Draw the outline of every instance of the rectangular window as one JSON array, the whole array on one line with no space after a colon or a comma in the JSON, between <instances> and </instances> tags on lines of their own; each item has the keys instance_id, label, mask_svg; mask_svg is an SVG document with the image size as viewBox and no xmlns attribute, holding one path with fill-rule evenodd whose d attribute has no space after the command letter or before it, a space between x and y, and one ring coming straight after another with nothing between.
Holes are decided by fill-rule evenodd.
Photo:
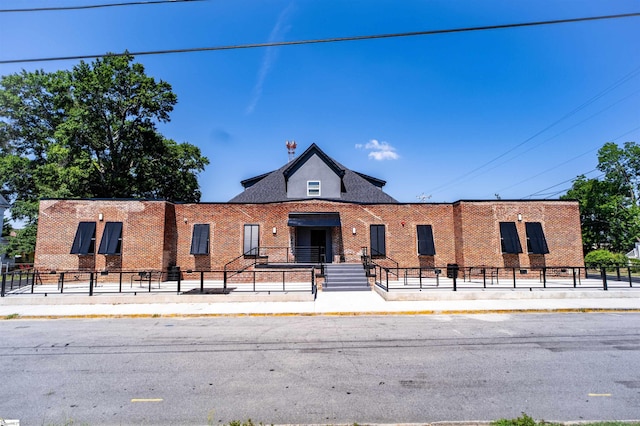
<instances>
[{"instance_id":1,"label":"rectangular window","mask_svg":"<svg viewBox=\"0 0 640 426\"><path fill-rule=\"evenodd\" d=\"M435 249L432 230L432 225L417 225L418 255L428 255L432 256L436 254Z\"/></svg>"},{"instance_id":2,"label":"rectangular window","mask_svg":"<svg viewBox=\"0 0 640 426\"><path fill-rule=\"evenodd\" d=\"M193 228L191 249L189 254L196 255L203 255L209 253L209 242L210 229L209 224L195 224Z\"/></svg>"},{"instance_id":3,"label":"rectangular window","mask_svg":"<svg viewBox=\"0 0 640 426\"><path fill-rule=\"evenodd\" d=\"M381 256L383 257L386 256L385 231L385 225L370 225L370 241L371 255L372 257Z\"/></svg>"},{"instance_id":4,"label":"rectangular window","mask_svg":"<svg viewBox=\"0 0 640 426\"><path fill-rule=\"evenodd\" d=\"M96 223L97 222L80 222L77 229L71 250L71 254L86 255L95 254Z\"/></svg>"},{"instance_id":5,"label":"rectangular window","mask_svg":"<svg viewBox=\"0 0 640 426\"><path fill-rule=\"evenodd\" d=\"M548 254L549 251L546 240L541 223L537 222L525 222L527 241L527 245L528 253L535 254Z\"/></svg>"},{"instance_id":6,"label":"rectangular window","mask_svg":"<svg viewBox=\"0 0 640 426\"><path fill-rule=\"evenodd\" d=\"M321 182L319 181L307 181L307 196L313 197L317 197L321 195Z\"/></svg>"},{"instance_id":7,"label":"rectangular window","mask_svg":"<svg viewBox=\"0 0 640 426\"><path fill-rule=\"evenodd\" d=\"M509 254L515 254L522 253L522 249L519 238L515 222L500 222L501 246L502 253Z\"/></svg>"},{"instance_id":8,"label":"rectangular window","mask_svg":"<svg viewBox=\"0 0 640 426\"><path fill-rule=\"evenodd\" d=\"M98 251L99 254L112 255L117 255L121 254L122 242L122 222L106 222L100 245Z\"/></svg>"},{"instance_id":9,"label":"rectangular window","mask_svg":"<svg viewBox=\"0 0 640 426\"><path fill-rule=\"evenodd\" d=\"M251 256L258 256L259 240L259 225L244 225L244 238L243 251L244 255Z\"/></svg>"}]
</instances>

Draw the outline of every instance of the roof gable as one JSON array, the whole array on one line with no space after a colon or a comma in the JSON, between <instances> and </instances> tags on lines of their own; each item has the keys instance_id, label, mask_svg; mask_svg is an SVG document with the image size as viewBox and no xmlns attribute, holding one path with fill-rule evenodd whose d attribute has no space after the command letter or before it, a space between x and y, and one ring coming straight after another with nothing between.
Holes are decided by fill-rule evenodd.
<instances>
[{"instance_id":1,"label":"roof gable","mask_svg":"<svg viewBox=\"0 0 640 426\"><path fill-rule=\"evenodd\" d=\"M9 204L4 197L0 194L0 208L9 208L10 206Z\"/></svg>"},{"instance_id":2,"label":"roof gable","mask_svg":"<svg viewBox=\"0 0 640 426\"><path fill-rule=\"evenodd\" d=\"M298 198L288 198L287 193L287 179L292 176L311 158L315 155L333 171L341 181L341 190L339 198L331 197L319 197L319 199L326 199L337 201L372 204L381 203L399 203L394 198L385 193L382 188L387 182L367 175L350 170L334 160L325 153L314 143L297 158L274 171L256 176L242 181L244 191L232 198L229 202L238 203L263 203L308 200L308 197Z\"/></svg>"},{"instance_id":3,"label":"roof gable","mask_svg":"<svg viewBox=\"0 0 640 426\"><path fill-rule=\"evenodd\" d=\"M315 154L332 170L340 177L344 177L345 170L343 169L320 149L315 143L313 143L307 150L288 165L283 172L286 179L287 179L292 175Z\"/></svg>"}]
</instances>

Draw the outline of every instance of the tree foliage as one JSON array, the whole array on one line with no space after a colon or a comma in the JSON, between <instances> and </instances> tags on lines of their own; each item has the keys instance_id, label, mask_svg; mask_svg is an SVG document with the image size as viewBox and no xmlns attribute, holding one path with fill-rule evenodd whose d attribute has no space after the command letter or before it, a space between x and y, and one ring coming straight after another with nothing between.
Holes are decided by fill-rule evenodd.
<instances>
[{"instance_id":1,"label":"tree foliage","mask_svg":"<svg viewBox=\"0 0 640 426\"><path fill-rule=\"evenodd\" d=\"M612 142L605 144L598 152L598 169L605 174L599 179L588 179L584 176L580 176L575 180L571 189L561 199L577 199L580 204L581 220L584 252L587 253L595 249L605 249L615 252L627 253L640 238L640 209L638 196L640 188L640 147L633 142L626 142L622 148Z\"/></svg>"},{"instance_id":2,"label":"tree foliage","mask_svg":"<svg viewBox=\"0 0 640 426\"><path fill-rule=\"evenodd\" d=\"M590 252L586 254L585 259L585 264L592 267L603 266L624 266L628 264L629 260L624 254L620 253L613 253L608 250L603 249L599 249Z\"/></svg>"},{"instance_id":3,"label":"tree foliage","mask_svg":"<svg viewBox=\"0 0 640 426\"><path fill-rule=\"evenodd\" d=\"M197 202L201 195L196 175L209 163L196 146L167 139L157 129L157 124L167 122L177 99L169 84L146 75L143 64L134 63L131 55L107 56L90 63L81 62L71 70L48 73L41 71L11 74L0 78L0 190L11 203L11 219L24 221L27 227L10 244L9 250L17 253L33 251L39 199L44 198L160 198L172 201Z\"/></svg>"}]
</instances>

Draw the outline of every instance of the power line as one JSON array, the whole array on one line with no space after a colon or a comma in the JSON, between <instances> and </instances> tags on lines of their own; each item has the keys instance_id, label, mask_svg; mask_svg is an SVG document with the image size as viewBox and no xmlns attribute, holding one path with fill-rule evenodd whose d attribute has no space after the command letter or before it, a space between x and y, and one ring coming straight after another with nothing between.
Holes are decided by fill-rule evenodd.
<instances>
[{"instance_id":1,"label":"power line","mask_svg":"<svg viewBox=\"0 0 640 426\"><path fill-rule=\"evenodd\" d=\"M135 56L215 51L246 49L300 45L381 39L445 34L480 31L538 26L560 24L635 17L640 16L640 12L623 14L609 15L542 21L484 26L410 32L341 37L292 41L259 43L195 48L171 49L163 50L85 55L79 55L52 57L19 59L0 60L0 64L56 61L90 59L112 56L120 56L131 55Z\"/></svg>"},{"instance_id":2,"label":"power line","mask_svg":"<svg viewBox=\"0 0 640 426\"><path fill-rule=\"evenodd\" d=\"M530 198L537 195L541 195L542 192L553 188L566 183L575 181L578 178L573 178L568 180L561 182L552 186L538 191L534 193L528 195L522 198ZM640 128L640 125L620 135L611 141L615 141L629 134L634 132ZM596 149L591 149L593 150L588 151L561 164L561 165L580 157L595 150ZM588 174L599 169L596 168L582 174L584 175ZM600 175L595 178L597 179L605 175L603 174ZM546 170L548 171L552 169ZM562 192L564 191L559 191Z\"/></svg>"},{"instance_id":3,"label":"power line","mask_svg":"<svg viewBox=\"0 0 640 426\"><path fill-rule=\"evenodd\" d=\"M584 173L577 177L569 179L559 183L538 191L529 195L523 198L530 198L536 195L542 195L543 191L545 191L556 187L567 183L576 181L580 176L583 176L593 172L597 170L597 168ZM603 173L595 178L596 179L600 178L601 177L605 175ZM563 190L559 192L563 192L566 190Z\"/></svg>"},{"instance_id":4,"label":"power line","mask_svg":"<svg viewBox=\"0 0 640 426\"><path fill-rule=\"evenodd\" d=\"M10 9L0 9L0 13L25 12L59 11L72 10L93 9L111 7L158 4L168 3L189 2L209 1L207 0L157 0L155 1L138 1L119 3L111 3L91 5L69 6L48 7L34 8Z\"/></svg>"},{"instance_id":5,"label":"power line","mask_svg":"<svg viewBox=\"0 0 640 426\"><path fill-rule=\"evenodd\" d=\"M640 66L634 69L618 80L597 94L544 128L496 157L465 173L447 182L432 189L430 193L436 193L452 185L482 169L502 158L534 139L563 121L569 118L628 81L640 74ZM486 170L474 176L477 176L488 171ZM512 157L514 159L517 155Z\"/></svg>"},{"instance_id":6,"label":"power line","mask_svg":"<svg viewBox=\"0 0 640 426\"><path fill-rule=\"evenodd\" d=\"M513 159L530 151L555 138L578 126L599 114L640 92L640 89L637 90L594 114L549 138L534 146L512 157L508 160L497 165L486 171L493 170L493 169ZM599 147L597 147L573 157L555 166L538 173L535 175L512 184L497 191L499 193L512 188L537 177L570 162L599 149ZM617 138L614 141L640 128L640 127L637 127L621 135Z\"/></svg>"}]
</instances>

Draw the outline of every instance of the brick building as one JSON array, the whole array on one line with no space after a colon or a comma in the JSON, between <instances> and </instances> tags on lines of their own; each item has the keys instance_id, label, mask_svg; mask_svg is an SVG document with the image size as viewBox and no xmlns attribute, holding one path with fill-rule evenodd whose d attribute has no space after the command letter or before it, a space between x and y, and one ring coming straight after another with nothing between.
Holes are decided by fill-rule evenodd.
<instances>
[{"instance_id":1,"label":"brick building","mask_svg":"<svg viewBox=\"0 0 640 426\"><path fill-rule=\"evenodd\" d=\"M440 267L452 262L464 267L484 265L498 267L582 266L583 261L578 202L569 201L535 201L521 200L459 201L452 203L399 203L383 191L384 181L348 169L329 157L314 144L297 158L277 170L243 181L244 192L225 203L198 203L182 204L156 200L70 200L50 199L41 201L35 261L37 268L63 270L150 270L178 266L183 270L220 270L233 259L251 258L270 263L293 262L360 262L363 254L394 261L402 267Z\"/></svg>"}]
</instances>

